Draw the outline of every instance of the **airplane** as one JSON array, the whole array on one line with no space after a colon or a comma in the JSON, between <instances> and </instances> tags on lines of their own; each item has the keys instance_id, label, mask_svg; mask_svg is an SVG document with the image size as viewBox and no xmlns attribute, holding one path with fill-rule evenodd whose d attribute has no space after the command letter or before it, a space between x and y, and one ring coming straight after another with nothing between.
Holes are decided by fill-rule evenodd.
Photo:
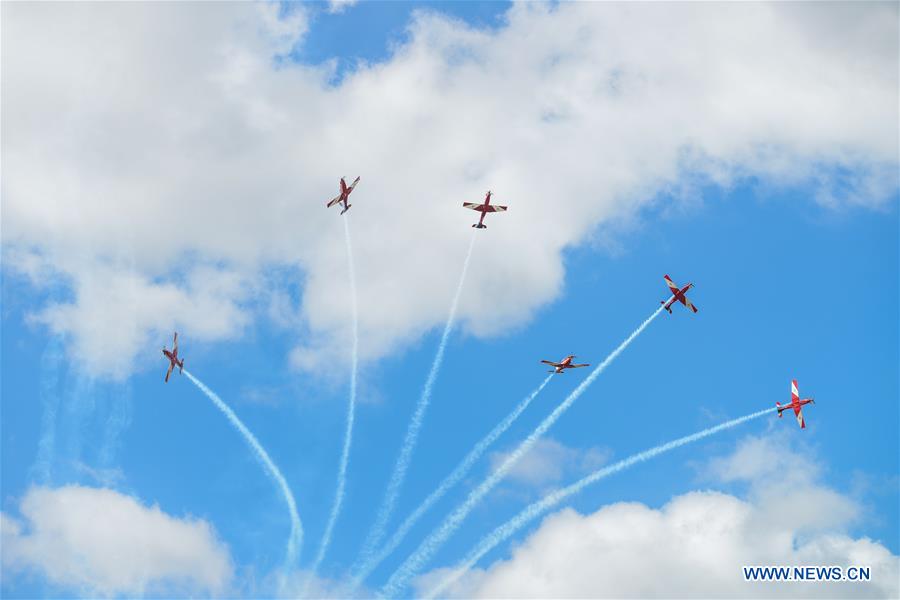
<instances>
[{"instance_id":1,"label":"airplane","mask_svg":"<svg viewBox=\"0 0 900 600\"><path fill-rule=\"evenodd\" d=\"M361 178L357 177L349 187L346 185L344 177L341 177L340 183L341 193L337 196L327 203L327 208L342 202L344 207L340 214L343 215L352 206L348 202L348 198L350 194L354 189Z\"/></svg>"},{"instance_id":2,"label":"airplane","mask_svg":"<svg viewBox=\"0 0 900 600\"><path fill-rule=\"evenodd\" d=\"M694 284L690 283L680 289L678 287L669 277L668 275L664 275L665 281L672 293L672 297L666 301L661 301L665 309L672 315L671 305L677 300L694 312L697 313L698 309L688 300L685 294Z\"/></svg>"},{"instance_id":3,"label":"airplane","mask_svg":"<svg viewBox=\"0 0 900 600\"><path fill-rule=\"evenodd\" d=\"M164 346L162 350L163 353L170 362L165 378L165 382L168 382L171 373L176 365L179 367L179 372L183 372L184 359L178 360L178 351L177 332L174 333L173 349L170 353Z\"/></svg>"},{"instance_id":4,"label":"airplane","mask_svg":"<svg viewBox=\"0 0 900 600\"><path fill-rule=\"evenodd\" d=\"M783 405L778 402L776 404L779 418L783 417L783 411L791 408L794 412L801 429L805 427L805 422L802 413L801 406L815 402L813 398L805 398L801 400L799 396L798 385L796 380L792 380L791 385L791 404Z\"/></svg>"},{"instance_id":5,"label":"airplane","mask_svg":"<svg viewBox=\"0 0 900 600\"><path fill-rule=\"evenodd\" d=\"M539 362L555 367L547 372L562 374L567 369L585 367L590 366L590 364L572 364L572 361L575 357L575 355L569 355L559 363L546 360L542 360Z\"/></svg>"},{"instance_id":6,"label":"airplane","mask_svg":"<svg viewBox=\"0 0 900 600\"><path fill-rule=\"evenodd\" d=\"M493 212L503 212L507 211L508 206L496 205L490 204L492 192L488 190L484 202L480 204L476 203L464 202L463 207L480 212L481 215L478 223L472 225L473 228L484 229L488 227L483 223L486 213Z\"/></svg>"}]
</instances>

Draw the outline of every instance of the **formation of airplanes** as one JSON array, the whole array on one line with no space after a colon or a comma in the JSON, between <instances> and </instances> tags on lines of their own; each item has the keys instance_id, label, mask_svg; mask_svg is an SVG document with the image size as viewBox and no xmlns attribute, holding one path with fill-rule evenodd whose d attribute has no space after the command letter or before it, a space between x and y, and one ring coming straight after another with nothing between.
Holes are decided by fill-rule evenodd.
<instances>
[{"instance_id":1,"label":"formation of airplanes","mask_svg":"<svg viewBox=\"0 0 900 600\"><path fill-rule=\"evenodd\" d=\"M695 286L692 282L680 288L666 273L664 280L672 296L660 302L664 309L672 315L672 304L679 302L694 313L698 312L697 308L686 296L687 291ZM782 417L785 410L793 410L800 427L805 429L805 422L801 407L814 402L812 398L800 399L796 380L792 380L791 403L783 405L776 401L778 416ZM492 191L488 191L482 203L463 202L463 207L481 213L478 223L472 225L473 228L485 229L484 220L487 213L507 211L508 206L491 204ZM342 176L340 180L340 194L327 203L327 208L342 203L341 216L350 209L349 197L360 180L358 176L349 187ZM574 364L575 355L570 355L558 362L543 360L539 361L552 367L549 372L561 375L568 369L587 367L590 363ZM162 352L169 361L169 365L165 378L166 383L175 366L179 366L179 372L183 370L184 359L178 360L177 331L173 340L173 351L169 351L164 347Z\"/></svg>"},{"instance_id":2,"label":"formation of airplanes","mask_svg":"<svg viewBox=\"0 0 900 600\"><path fill-rule=\"evenodd\" d=\"M177 331L174 334L173 345L173 349L171 352L164 346L161 351L170 362L168 369L165 376L165 382L167 383L172 372L175 366L179 366L179 372L183 372L184 359L178 360L178 336Z\"/></svg>"}]
</instances>

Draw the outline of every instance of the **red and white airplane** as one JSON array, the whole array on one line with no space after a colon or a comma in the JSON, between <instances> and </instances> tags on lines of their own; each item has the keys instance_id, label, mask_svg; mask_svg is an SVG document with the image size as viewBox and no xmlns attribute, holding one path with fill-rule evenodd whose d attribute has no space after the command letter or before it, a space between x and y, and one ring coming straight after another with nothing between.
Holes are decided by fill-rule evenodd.
<instances>
[{"instance_id":1,"label":"red and white airplane","mask_svg":"<svg viewBox=\"0 0 900 600\"><path fill-rule=\"evenodd\" d=\"M575 357L575 355L569 355L560 362L554 362L546 360L542 360L539 362L555 367L547 372L562 374L567 369L585 367L590 366L590 364L573 364L572 361Z\"/></svg>"},{"instance_id":2,"label":"red and white airplane","mask_svg":"<svg viewBox=\"0 0 900 600\"><path fill-rule=\"evenodd\" d=\"M333 199L327 203L327 208L339 203L343 203L343 209L340 214L343 215L351 206L348 202L349 195L353 191L360 179L358 176L349 187L345 184L345 180L342 176L340 183L341 193Z\"/></svg>"},{"instance_id":3,"label":"red and white airplane","mask_svg":"<svg viewBox=\"0 0 900 600\"><path fill-rule=\"evenodd\" d=\"M165 382L167 382L175 366L179 366L179 372L183 372L184 359L178 360L178 351L177 332L174 333L173 348L171 352L164 347L163 346L162 352L170 362L165 378Z\"/></svg>"},{"instance_id":4,"label":"red and white airplane","mask_svg":"<svg viewBox=\"0 0 900 600\"><path fill-rule=\"evenodd\" d=\"M779 418L783 417L783 410L792 409L796 416L798 422L801 428L805 428L805 423L801 409L803 405L814 403L814 398L805 398L801 400L799 396L798 385L796 380L792 380L791 385L791 403L786 405L781 405L778 401L776 404Z\"/></svg>"},{"instance_id":5,"label":"red and white airplane","mask_svg":"<svg viewBox=\"0 0 900 600\"><path fill-rule=\"evenodd\" d=\"M503 212L507 211L508 206L496 205L490 204L492 192L488 190L484 202L480 204L476 203L464 202L463 207L480 212L481 215L478 223L471 226L474 228L483 229L488 227L483 223L486 214L492 212Z\"/></svg>"},{"instance_id":6,"label":"red and white airplane","mask_svg":"<svg viewBox=\"0 0 900 600\"><path fill-rule=\"evenodd\" d=\"M671 306L676 301L680 302L695 313L699 310L688 300L685 294L695 284L691 283L679 289L677 285L670 279L668 275L664 275L664 278L669 288L672 293L672 297L666 301L661 301L667 311L672 314Z\"/></svg>"}]
</instances>

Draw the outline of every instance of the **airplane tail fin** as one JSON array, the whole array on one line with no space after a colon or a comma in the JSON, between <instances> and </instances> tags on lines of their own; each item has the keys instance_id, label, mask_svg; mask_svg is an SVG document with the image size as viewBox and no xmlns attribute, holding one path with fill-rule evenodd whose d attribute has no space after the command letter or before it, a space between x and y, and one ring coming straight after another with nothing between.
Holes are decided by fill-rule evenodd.
<instances>
[{"instance_id":1,"label":"airplane tail fin","mask_svg":"<svg viewBox=\"0 0 900 600\"><path fill-rule=\"evenodd\" d=\"M347 212L352 205L348 204L341 212L340 214L342 215Z\"/></svg>"},{"instance_id":2,"label":"airplane tail fin","mask_svg":"<svg viewBox=\"0 0 900 600\"><path fill-rule=\"evenodd\" d=\"M472 226L473 228L482 229L486 229L487 227L486 225L482 224L473 224Z\"/></svg>"},{"instance_id":3,"label":"airplane tail fin","mask_svg":"<svg viewBox=\"0 0 900 600\"><path fill-rule=\"evenodd\" d=\"M184 361L184 359L182 359L179 365L179 372L182 373L183 373Z\"/></svg>"},{"instance_id":4,"label":"airplane tail fin","mask_svg":"<svg viewBox=\"0 0 900 600\"><path fill-rule=\"evenodd\" d=\"M783 417L783 411L785 407L782 407L781 403L776 401L776 405L778 413L778 417L781 418Z\"/></svg>"}]
</instances>

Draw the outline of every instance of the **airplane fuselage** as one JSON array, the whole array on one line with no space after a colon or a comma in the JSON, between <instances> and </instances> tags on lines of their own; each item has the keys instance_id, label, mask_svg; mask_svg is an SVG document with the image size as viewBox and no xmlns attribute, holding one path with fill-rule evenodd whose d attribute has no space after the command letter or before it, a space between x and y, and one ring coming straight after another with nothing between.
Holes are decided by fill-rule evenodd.
<instances>
[{"instance_id":1,"label":"airplane fuselage","mask_svg":"<svg viewBox=\"0 0 900 600\"><path fill-rule=\"evenodd\" d=\"M341 214L343 214L348 210L350 206L348 202L350 193L343 184L344 183L342 179L342 190L338 204L342 204L343 208L342 209Z\"/></svg>"},{"instance_id":2,"label":"airplane fuselage","mask_svg":"<svg viewBox=\"0 0 900 600\"><path fill-rule=\"evenodd\" d=\"M786 410L793 409L795 410L800 408L803 406L814 402L813 399L807 398L792 403L782 405L777 403L777 411L780 417L782 412Z\"/></svg>"},{"instance_id":3,"label":"airplane fuselage","mask_svg":"<svg viewBox=\"0 0 900 600\"><path fill-rule=\"evenodd\" d=\"M472 226L475 228L482 229L487 228L483 223L488 210L482 210L478 224ZM488 191L485 198L483 205L485 208L490 205L491 191Z\"/></svg>"}]
</instances>

